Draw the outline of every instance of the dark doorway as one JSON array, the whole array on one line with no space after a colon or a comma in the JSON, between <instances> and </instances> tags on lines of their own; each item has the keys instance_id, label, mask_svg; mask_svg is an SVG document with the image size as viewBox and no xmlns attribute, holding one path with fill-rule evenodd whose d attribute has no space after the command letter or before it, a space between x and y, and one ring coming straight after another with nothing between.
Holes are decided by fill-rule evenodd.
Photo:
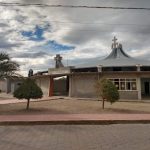
<instances>
[{"instance_id":1,"label":"dark doorway","mask_svg":"<svg viewBox=\"0 0 150 150\"><path fill-rule=\"evenodd\" d=\"M56 96L68 96L69 92L69 77L67 76L64 76L60 77L54 78L54 88L53 95Z\"/></svg>"},{"instance_id":2,"label":"dark doorway","mask_svg":"<svg viewBox=\"0 0 150 150\"><path fill-rule=\"evenodd\" d=\"M149 89L149 82L144 82L145 94L145 95L149 95L150 94Z\"/></svg>"}]
</instances>

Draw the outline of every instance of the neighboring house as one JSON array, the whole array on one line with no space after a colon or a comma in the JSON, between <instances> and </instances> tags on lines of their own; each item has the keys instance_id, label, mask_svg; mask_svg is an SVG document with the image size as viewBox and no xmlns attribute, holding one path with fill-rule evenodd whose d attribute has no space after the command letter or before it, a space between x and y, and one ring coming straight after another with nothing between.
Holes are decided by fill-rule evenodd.
<instances>
[{"instance_id":1,"label":"neighboring house","mask_svg":"<svg viewBox=\"0 0 150 150\"><path fill-rule=\"evenodd\" d=\"M0 80L0 88L1 92L10 93L12 93L21 85L23 78L17 77L13 77L9 78L5 78Z\"/></svg>"},{"instance_id":2,"label":"neighboring house","mask_svg":"<svg viewBox=\"0 0 150 150\"><path fill-rule=\"evenodd\" d=\"M61 63L61 58L59 54L55 56L59 58L55 58L57 66L56 68L52 68L48 69L46 75L42 74L36 74L34 77L38 85L42 88L45 96L63 95L67 95L71 97L96 97L95 84L97 80L103 77L109 79L115 84L119 91L121 99L142 99L148 96L150 97L150 61L140 60L131 57L125 53L123 49L121 44L117 43L117 40L114 36L112 47L112 51L105 59L101 60L96 60L90 65L85 63L84 65L73 67L64 67ZM63 78L63 83L57 80ZM65 91L62 92L62 89L65 89Z\"/></svg>"}]
</instances>

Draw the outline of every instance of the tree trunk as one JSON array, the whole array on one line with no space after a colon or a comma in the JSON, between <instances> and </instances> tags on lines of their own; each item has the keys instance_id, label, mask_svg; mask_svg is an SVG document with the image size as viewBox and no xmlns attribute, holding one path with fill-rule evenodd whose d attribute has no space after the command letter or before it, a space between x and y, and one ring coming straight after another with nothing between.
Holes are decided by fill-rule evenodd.
<instances>
[{"instance_id":1,"label":"tree trunk","mask_svg":"<svg viewBox=\"0 0 150 150\"><path fill-rule=\"evenodd\" d=\"M30 109L29 108L30 99L27 99L27 103L26 110Z\"/></svg>"},{"instance_id":2,"label":"tree trunk","mask_svg":"<svg viewBox=\"0 0 150 150\"><path fill-rule=\"evenodd\" d=\"M104 103L105 99L103 97L102 102L102 109L104 109Z\"/></svg>"}]
</instances>

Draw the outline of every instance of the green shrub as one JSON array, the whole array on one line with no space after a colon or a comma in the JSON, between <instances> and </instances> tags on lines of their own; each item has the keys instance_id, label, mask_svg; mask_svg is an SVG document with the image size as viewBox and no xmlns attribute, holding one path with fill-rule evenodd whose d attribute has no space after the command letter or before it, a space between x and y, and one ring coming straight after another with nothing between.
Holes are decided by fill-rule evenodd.
<instances>
[{"instance_id":1,"label":"green shrub","mask_svg":"<svg viewBox=\"0 0 150 150\"><path fill-rule=\"evenodd\" d=\"M18 98L19 99L26 99L27 101L27 105L26 109L29 109L29 105L30 99L35 99L42 98L43 94L43 93L40 87L38 87L34 80L33 80L29 78L27 79L24 80L24 81L17 90L13 93L14 97Z\"/></svg>"},{"instance_id":2,"label":"green shrub","mask_svg":"<svg viewBox=\"0 0 150 150\"><path fill-rule=\"evenodd\" d=\"M119 93L116 87L110 80L104 78L100 80L98 80L98 82L96 84L96 88L98 96L101 97L102 97L103 100L102 107L104 110L104 101L106 100L110 102L111 104L117 101L118 99L119 101Z\"/></svg>"}]
</instances>

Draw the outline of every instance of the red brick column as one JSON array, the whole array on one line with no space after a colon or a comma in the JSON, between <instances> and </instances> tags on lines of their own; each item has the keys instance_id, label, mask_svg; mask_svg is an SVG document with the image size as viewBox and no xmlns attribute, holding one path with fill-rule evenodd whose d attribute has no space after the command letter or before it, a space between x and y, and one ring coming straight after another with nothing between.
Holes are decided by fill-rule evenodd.
<instances>
[{"instance_id":1,"label":"red brick column","mask_svg":"<svg viewBox=\"0 0 150 150\"><path fill-rule=\"evenodd\" d=\"M54 81L52 76L50 76L50 81L49 92L49 96L53 96L54 90Z\"/></svg>"}]
</instances>

